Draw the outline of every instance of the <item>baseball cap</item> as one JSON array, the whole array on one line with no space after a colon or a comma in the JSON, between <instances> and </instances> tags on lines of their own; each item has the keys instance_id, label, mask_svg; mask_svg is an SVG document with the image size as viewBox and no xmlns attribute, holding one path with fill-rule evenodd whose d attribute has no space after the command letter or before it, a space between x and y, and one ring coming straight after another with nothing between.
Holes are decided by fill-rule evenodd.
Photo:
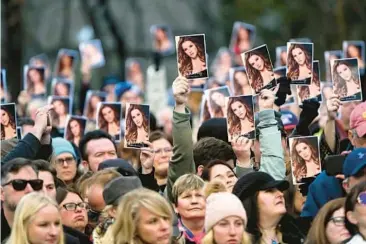
<instances>
[{"instance_id":1,"label":"baseball cap","mask_svg":"<svg viewBox=\"0 0 366 244\"><path fill-rule=\"evenodd\" d=\"M281 119L285 130L290 130L294 129L297 125L298 124L298 120L295 114L288 110L282 110L281 113Z\"/></svg>"},{"instance_id":2,"label":"baseball cap","mask_svg":"<svg viewBox=\"0 0 366 244\"><path fill-rule=\"evenodd\" d=\"M350 128L355 130L358 136L358 137L362 137L366 135L366 102L362 102L355 107L351 113L350 118Z\"/></svg>"},{"instance_id":3,"label":"baseball cap","mask_svg":"<svg viewBox=\"0 0 366 244\"><path fill-rule=\"evenodd\" d=\"M366 148L358 148L354 150L349 154L348 154L343 165L343 173L345 176L347 178L351 176L355 175L366 166Z\"/></svg>"}]
</instances>

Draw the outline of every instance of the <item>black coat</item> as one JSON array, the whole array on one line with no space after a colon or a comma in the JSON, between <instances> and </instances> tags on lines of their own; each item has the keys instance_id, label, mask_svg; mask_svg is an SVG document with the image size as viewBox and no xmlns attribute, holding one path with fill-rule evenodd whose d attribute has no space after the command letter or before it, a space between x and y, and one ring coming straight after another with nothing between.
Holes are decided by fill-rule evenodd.
<instances>
[{"instance_id":1,"label":"black coat","mask_svg":"<svg viewBox=\"0 0 366 244\"><path fill-rule=\"evenodd\" d=\"M72 228L65 226L63 226L64 233L78 239L80 244L92 244L88 236L81 232Z\"/></svg>"}]
</instances>

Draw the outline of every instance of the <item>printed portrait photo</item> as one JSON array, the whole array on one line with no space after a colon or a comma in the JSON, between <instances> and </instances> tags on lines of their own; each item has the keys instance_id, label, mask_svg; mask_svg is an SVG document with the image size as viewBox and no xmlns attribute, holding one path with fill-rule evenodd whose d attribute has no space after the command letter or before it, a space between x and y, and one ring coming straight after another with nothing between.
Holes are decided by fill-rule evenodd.
<instances>
[{"instance_id":1,"label":"printed portrait photo","mask_svg":"<svg viewBox=\"0 0 366 244\"><path fill-rule=\"evenodd\" d=\"M84 134L85 134L85 130L87 121L87 117L77 116L68 116L68 118L66 124L66 128L64 131L64 138L69 141L73 143L77 146L79 146L80 141Z\"/></svg>"},{"instance_id":2,"label":"printed portrait photo","mask_svg":"<svg viewBox=\"0 0 366 244\"><path fill-rule=\"evenodd\" d=\"M175 37L177 54L178 71L179 75L183 76L190 80L197 79L208 78L208 73L206 53L205 34L199 34L195 35L177 36Z\"/></svg>"},{"instance_id":3,"label":"printed portrait photo","mask_svg":"<svg viewBox=\"0 0 366 244\"><path fill-rule=\"evenodd\" d=\"M1 140L6 140L11 139L17 137L17 130L16 132L17 125L16 104L14 103L7 103L5 104L1 104L0 106L1 114L0 112L1 120Z\"/></svg>"},{"instance_id":4,"label":"printed portrait photo","mask_svg":"<svg viewBox=\"0 0 366 244\"><path fill-rule=\"evenodd\" d=\"M270 89L276 86L277 83L274 75L272 63L270 57L268 50L267 45L261 45L261 46L246 52L242 54L243 63L246 69L247 74L251 86L255 92L255 93L259 93L262 89Z\"/></svg>"},{"instance_id":5,"label":"printed portrait photo","mask_svg":"<svg viewBox=\"0 0 366 244\"><path fill-rule=\"evenodd\" d=\"M6 71L5 69L1 69L0 78L1 76L0 91L0 102L2 103L6 103L8 99L8 93L7 84L6 75Z\"/></svg>"},{"instance_id":6,"label":"printed portrait photo","mask_svg":"<svg viewBox=\"0 0 366 244\"><path fill-rule=\"evenodd\" d=\"M55 77L63 78L66 79L75 81L74 80L74 73L78 55L77 51L68 49L60 49L58 53L55 68Z\"/></svg>"},{"instance_id":7,"label":"printed portrait photo","mask_svg":"<svg viewBox=\"0 0 366 244\"><path fill-rule=\"evenodd\" d=\"M252 96L236 96L227 98L227 103L226 107L227 111L227 122L228 136L229 142L236 140L239 137L245 137L249 139L255 139L255 134L254 111L253 100Z\"/></svg>"},{"instance_id":8,"label":"printed portrait photo","mask_svg":"<svg viewBox=\"0 0 366 244\"><path fill-rule=\"evenodd\" d=\"M83 115L89 120L95 121L97 117L97 109L98 103L106 101L107 93L96 90L89 90L87 93L85 100L84 106L84 110Z\"/></svg>"},{"instance_id":9,"label":"printed portrait photo","mask_svg":"<svg viewBox=\"0 0 366 244\"><path fill-rule=\"evenodd\" d=\"M343 52L344 58L357 58L358 62L359 72L360 70L360 75L363 75L365 71L365 59L366 61L365 54L365 42L363 41L343 41Z\"/></svg>"},{"instance_id":10,"label":"printed portrait photo","mask_svg":"<svg viewBox=\"0 0 366 244\"><path fill-rule=\"evenodd\" d=\"M50 79L51 75L51 67L49 59L47 55L43 53L32 57L29 60L29 66L31 66L39 68L44 68L45 70L45 79L48 81Z\"/></svg>"},{"instance_id":11,"label":"printed portrait photo","mask_svg":"<svg viewBox=\"0 0 366 244\"><path fill-rule=\"evenodd\" d=\"M210 67L210 70L215 78L221 82L224 82L227 77L228 72L230 71L231 67L235 66L233 62L232 55L230 51L227 47L220 47Z\"/></svg>"},{"instance_id":12,"label":"printed portrait photo","mask_svg":"<svg viewBox=\"0 0 366 244\"><path fill-rule=\"evenodd\" d=\"M236 68L231 68L229 73L231 89L232 93L234 96L245 95L252 95L253 93L252 87L250 86L248 77L246 71L244 67L234 67Z\"/></svg>"},{"instance_id":13,"label":"printed portrait photo","mask_svg":"<svg viewBox=\"0 0 366 244\"><path fill-rule=\"evenodd\" d=\"M256 29L253 25L238 21L234 23L231 38L230 45L230 49L234 54L239 55L244 52L249 50L252 48L255 41L256 33Z\"/></svg>"},{"instance_id":14,"label":"printed portrait photo","mask_svg":"<svg viewBox=\"0 0 366 244\"><path fill-rule=\"evenodd\" d=\"M37 67L26 65L24 67L24 78L23 87L31 97L40 97L45 95L47 91L45 77L45 69L42 67Z\"/></svg>"},{"instance_id":15,"label":"printed portrait photo","mask_svg":"<svg viewBox=\"0 0 366 244\"><path fill-rule=\"evenodd\" d=\"M149 139L150 117L149 105L134 104L126 103L125 126L125 147L132 148L136 148L147 147L146 143Z\"/></svg>"},{"instance_id":16,"label":"printed portrait photo","mask_svg":"<svg viewBox=\"0 0 366 244\"><path fill-rule=\"evenodd\" d=\"M71 81L59 78L54 78L53 80L52 78L51 93L52 95L57 96L73 96L74 94L74 83Z\"/></svg>"},{"instance_id":17,"label":"printed portrait photo","mask_svg":"<svg viewBox=\"0 0 366 244\"><path fill-rule=\"evenodd\" d=\"M159 53L164 56L174 53L174 40L173 35L171 29L168 25L154 25L150 27L150 33L152 37L152 46L154 51Z\"/></svg>"},{"instance_id":18,"label":"printed portrait photo","mask_svg":"<svg viewBox=\"0 0 366 244\"><path fill-rule=\"evenodd\" d=\"M329 50L331 51L326 51L324 52L324 56L326 72L326 81L328 81L330 82L332 78L331 77L331 61L335 60L336 59L342 59L343 57L343 51L341 50Z\"/></svg>"},{"instance_id":19,"label":"printed portrait photo","mask_svg":"<svg viewBox=\"0 0 366 244\"><path fill-rule=\"evenodd\" d=\"M275 66L277 67L286 66L287 64L287 46L280 46L276 47L276 62Z\"/></svg>"},{"instance_id":20,"label":"printed portrait photo","mask_svg":"<svg viewBox=\"0 0 366 244\"><path fill-rule=\"evenodd\" d=\"M105 64L105 59L103 51L102 44L100 39L93 39L95 40L86 41L79 44L79 48L81 56L82 62L85 62L89 64L91 68L99 68L104 66Z\"/></svg>"},{"instance_id":21,"label":"printed portrait photo","mask_svg":"<svg viewBox=\"0 0 366 244\"><path fill-rule=\"evenodd\" d=\"M299 42L308 43L312 43L312 40L310 38L306 37L302 37L298 38L292 38L288 41L291 42Z\"/></svg>"},{"instance_id":22,"label":"printed portrait photo","mask_svg":"<svg viewBox=\"0 0 366 244\"><path fill-rule=\"evenodd\" d=\"M334 93L340 96L340 100L345 102L348 101L362 101L361 82L359 71L357 58L353 58L349 59L338 59L331 61L331 68L333 88Z\"/></svg>"},{"instance_id":23,"label":"printed portrait photo","mask_svg":"<svg viewBox=\"0 0 366 244\"><path fill-rule=\"evenodd\" d=\"M208 107L208 103L206 97L206 96L204 93L202 96L200 108L200 122L201 124L207 120L211 119L211 115Z\"/></svg>"},{"instance_id":24,"label":"printed portrait photo","mask_svg":"<svg viewBox=\"0 0 366 244\"><path fill-rule=\"evenodd\" d=\"M138 87L142 91L146 90L145 89L145 65L142 59L140 58L127 58L125 64L125 69L126 79Z\"/></svg>"},{"instance_id":25,"label":"printed portrait photo","mask_svg":"<svg viewBox=\"0 0 366 244\"><path fill-rule=\"evenodd\" d=\"M297 184L301 183L303 178L307 178L317 176L321 171L321 167L319 146L318 137L316 136L309 136L307 137L297 137L289 138L290 149L291 165L293 177L293 183Z\"/></svg>"},{"instance_id":26,"label":"printed portrait photo","mask_svg":"<svg viewBox=\"0 0 366 244\"><path fill-rule=\"evenodd\" d=\"M106 132L112 136L116 141L120 141L121 139L121 127L122 109L122 105L121 103L117 103L101 102L103 103L98 103L97 114L97 119L96 117L97 124L97 128L102 130Z\"/></svg>"},{"instance_id":27,"label":"printed portrait photo","mask_svg":"<svg viewBox=\"0 0 366 244\"><path fill-rule=\"evenodd\" d=\"M60 129L64 129L65 128L68 115L72 114L72 99L69 97L49 96L48 99L48 103L53 105L55 107L54 108L51 113L53 123L57 126L56 127Z\"/></svg>"},{"instance_id":28,"label":"printed portrait photo","mask_svg":"<svg viewBox=\"0 0 366 244\"><path fill-rule=\"evenodd\" d=\"M208 108L210 113L211 118L221 118L226 117L226 111L225 106L226 108L225 102L226 104L225 98L230 96L231 95L228 87L227 86L224 86L220 87L207 90L205 90L205 96L207 100L208 104Z\"/></svg>"},{"instance_id":29,"label":"printed portrait photo","mask_svg":"<svg viewBox=\"0 0 366 244\"><path fill-rule=\"evenodd\" d=\"M304 84L309 85L311 82L312 76L313 48L313 43L293 42L287 42L287 76L291 81L292 84Z\"/></svg>"},{"instance_id":30,"label":"printed portrait photo","mask_svg":"<svg viewBox=\"0 0 366 244\"><path fill-rule=\"evenodd\" d=\"M302 104L304 100L313 99L314 99L320 102L322 100L321 95L320 74L320 72L319 61L314 61L313 64L313 74L312 78L311 83L310 85L298 85L297 88L298 102L300 106Z\"/></svg>"}]
</instances>

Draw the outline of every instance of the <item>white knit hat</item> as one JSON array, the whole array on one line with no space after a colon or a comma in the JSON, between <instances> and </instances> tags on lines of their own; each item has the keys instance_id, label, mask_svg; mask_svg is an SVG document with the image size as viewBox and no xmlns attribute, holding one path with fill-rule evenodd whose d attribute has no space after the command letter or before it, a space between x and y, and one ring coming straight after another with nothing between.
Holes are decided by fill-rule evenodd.
<instances>
[{"instance_id":1,"label":"white knit hat","mask_svg":"<svg viewBox=\"0 0 366 244\"><path fill-rule=\"evenodd\" d=\"M246 212L241 202L238 197L231 193L225 192L218 193L213 193L207 198L206 203L205 225L205 229L206 233L218 222L223 219L230 216L237 216L243 219L245 226L247 223L247 217Z\"/></svg>"}]
</instances>

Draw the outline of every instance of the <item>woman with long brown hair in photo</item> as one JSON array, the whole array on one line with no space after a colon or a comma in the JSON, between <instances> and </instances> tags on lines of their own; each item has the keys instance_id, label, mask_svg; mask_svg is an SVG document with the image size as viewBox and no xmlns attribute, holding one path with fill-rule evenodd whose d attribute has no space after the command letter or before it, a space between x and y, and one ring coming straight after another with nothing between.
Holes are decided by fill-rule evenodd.
<instances>
[{"instance_id":1,"label":"woman with long brown hair in photo","mask_svg":"<svg viewBox=\"0 0 366 244\"><path fill-rule=\"evenodd\" d=\"M11 139L17 136L16 131L16 123L14 115L12 115L8 106L1 106L1 114L0 112L1 120L1 140L4 140Z\"/></svg>"},{"instance_id":2,"label":"woman with long brown hair in photo","mask_svg":"<svg viewBox=\"0 0 366 244\"><path fill-rule=\"evenodd\" d=\"M81 139L84 134L85 127L82 123L82 120L75 118L71 118L67 126L67 132L66 136L68 141L72 142L77 146L79 146L79 143Z\"/></svg>"},{"instance_id":3,"label":"woman with long brown hair in photo","mask_svg":"<svg viewBox=\"0 0 366 244\"><path fill-rule=\"evenodd\" d=\"M249 83L249 81L246 72L244 68L238 69L234 68L230 71L231 73L231 77L230 77L232 84L234 95L238 96L241 95L252 95L252 89Z\"/></svg>"},{"instance_id":4,"label":"woman with long brown hair in photo","mask_svg":"<svg viewBox=\"0 0 366 244\"><path fill-rule=\"evenodd\" d=\"M335 60L332 68L333 74L334 89L334 93L342 97L346 97L355 95L356 94L361 92L361 86L359 78L357 73L357 69L356 69L352 67L350 62L346 60Z\"/></svg>"},{"instance_id":5,"label":"woman with long brown hair in photo","mask_svg":"<svg viewBox=\"0 0 366 244\"><path fill-rule=\"evenodd\" d=\"M291 154L292 158L294 176L297 182L300 182L302 178L312 177L320 173L321 168L319 158L319 153L317 147L311 143L310 138L294 138L292 144L292 150Z\"/></svg>"},{"instance_id":6,"label":"woman with long brown hair in photo","mask_svg":"<svg viewBox=\"0 0 366 244\"><path fill-rule=\"evenodd\" d=\"M226 113L225 108L225 99L224 90L216 89L218 90L214 90L209 93L209 103L211 118L220 118L225 117Z\"/></svg>"},{"instance_id":7,"label":"woman with long brown hair in photo","mask_svg":"<svg viewBox=\"0 0 366 244\"><path fill-rule=\"evenodd\" d=\"M305 47L304 45L300 44L291 44L288 53L287 63L288 69L287 76L293 81L311 79L312 73L312 57L311 55Z\"/></svg>"},{"instance_id":8,"label":"woman with long brown hair in photo","mask_svg":"<svg viewBox=\"0 0 366 244\"><path fill-rule=\"evenodd\" d=\"M109 134L113 136L117 136L119 140L120 131L121 133L120 126L120 114L117 110L116 105L117 104L111 104L105 103L103 104L102 104L99 110L98 121L98 125L101 130L105 131ZM121 106L122 105L117 105L117 106Z\"/></svg>"},{"instance_id":9,"label":"woman with long brown hair in photo","mask_svg":"<svg viewBox=\"0 0 366 244\"><path fill-rule=\"evenodd\" d=\"M73 80L74 76L73 63L75 58L71 55L65 53L61 55L60 55L58 64L56 72L56 74L59 78L60 77L71 80Z\"/></svg>"},{"instance_id":10,"label":"woman with long brown hair in photo","mask_svg":"<svg viewBox=\"0 0 366 244\"><path fill-rule=\"evenodd\" d=\"M179 71L181 75L189 79L190 75L206 72L207 74L207 67L204 47L204 43L200 43L199 37L189 36L184 36L179 38L178 47L178 61ZM208 75L200 75L205 77Z\"/></svg>"},{"instance_id":11,"label":"woman with long brown hair in photo","mask_svg":"<svg viewBox=\"0 0 366 244\"><path fill-rule=\"evenodd\" d=\"M252 105L248 104L248 98L251 99L250 97L239 96L241 97L231 97L229 98L227 114L228 126L230 141L239 136L244 136L250 138L254 138L254 134L255 130L254 125L254 118Z\"/></svg>"},{"instance_id":12,"label":"woman with long brown hair in photo","mask_svg":"<svg viewBox=\"0 0 366 244\"><path fill-rule=\"evenodd\" d=\"M251 81L251 85L257 94L262 89L268 86L272 86L270 88L275 85L275 79L273 71L271 62L261 51L257 50L253 50L245 54L245 65L248 77Z\"/></svg>"},{"instance_id":13,"label":"woman with long brown hair in photo","mask_svg":"<svg viewBox=\"0 0 366 244\"><path fill-rule=\"evenodd\" d=\"M29 67L27 71L27 81L26 79L27 85L27 93L33 96L42 95L46 93L45 78L44 68Z\"/></svg>"},{"instance_id":14,"label":"woman with long brown hair in photo","mask_svg":"<svg viewBox=\"0 0 366 244\"><path fill-rule=\"evenodd\" d=\"M147 117L141 105L131 104L130 103L126 117L126 133L125 137L127 142L127 144L140 143L148 140L149 136L149 122Z\"/></svg>"}]
</instances>

